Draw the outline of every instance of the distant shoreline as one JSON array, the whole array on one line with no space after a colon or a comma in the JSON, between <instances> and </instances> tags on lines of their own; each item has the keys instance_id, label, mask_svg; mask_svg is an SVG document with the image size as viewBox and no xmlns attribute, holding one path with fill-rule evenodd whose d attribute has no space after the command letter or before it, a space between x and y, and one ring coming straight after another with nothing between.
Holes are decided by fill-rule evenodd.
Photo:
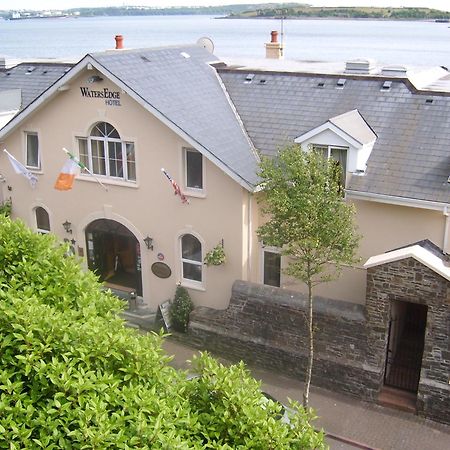
<instances>
[{"instance_id":1,"label":"distant shoreline","mask_svg":"<svg viewBox=\"0 0 450 450\"><path fill-rule=\"evenodd\" d=\"M250 17L236 16L224 16L222 17L215 17L215 19L245 20L282 20L280 19L289 20L319 20L324 21L328 20L357 21L384 21L397 22L424 22L439 23L450 24L450 21L442 22L435 20L437 19L423 18L410 18L412 19L404 18L367 18L345 17L332 17L334 16L327 17L297 16L284 16L286 17L274 16L267 17L259 16Z\"/></svg>"}]
</instances>

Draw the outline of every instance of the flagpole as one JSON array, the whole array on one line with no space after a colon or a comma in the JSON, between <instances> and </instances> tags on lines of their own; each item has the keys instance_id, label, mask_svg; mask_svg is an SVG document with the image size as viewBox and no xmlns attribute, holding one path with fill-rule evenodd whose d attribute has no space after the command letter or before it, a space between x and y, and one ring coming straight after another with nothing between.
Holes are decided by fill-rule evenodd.
<instances>
[{"instance_id":1,"label":"flagpole","mask_svg":"<svg viewBox=\"0 0 450 450\"><path fill-rule=\"evenodd\" d=\"M65 148L63 146L63 151L68 155L70 159L74 160L79 166L80 168L85 170L106 190L104 191L108 191L108 189L95 174L94 174L82 163L73 155Z\"/></svg>"}]
</instances>

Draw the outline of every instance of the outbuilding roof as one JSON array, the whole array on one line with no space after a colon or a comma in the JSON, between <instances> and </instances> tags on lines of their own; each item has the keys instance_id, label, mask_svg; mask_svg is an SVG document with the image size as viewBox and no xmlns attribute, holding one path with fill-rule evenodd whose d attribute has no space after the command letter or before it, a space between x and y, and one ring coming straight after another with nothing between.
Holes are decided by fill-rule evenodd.
<instances>
[{"instance_id":1,"label":"outbuilding roof","mask_svg":"<svg viewBox=\"0 0 450 450\"><path fill-rule=\"evenodd\" d=\"M405 247L378 255L370 257L363 266L367 269L373 267L398 261L409 258L413 258L429 268L446 279L450 281L450 268L447 262L447 258L438 255L429 247L424 246L418 243Z\"/></svg>"},{"instance_id":2,"label":"outbuilding roof","mask_svg":"<svg viewBox=\"0 0 450 450\"><path fill-rule=\"evenodd\" d=\"M248 74L245 70L218 67L218 72L256 148L265 155L275 155L279 148L294 142L295 138L346 112L357 109L376 135L377 139L368 161L365 176L353 175L346 188L350 191L434 202L450 203L450 185L447 181L450 174L450 96L446 94L416 91L405 79L391 79L387 86L383 77L365 76L273 72L252 70L253 77L251 82L245 81ZM342 87L342 78L347 79Z\"/></svg>"},{"instance_id":3,"label":"outbuilding roof","mask_svg":"<svg viewBox=\"0 0 450 450\"><path fill-rule=\"evenodd\" d=\"M44 91L65 74L73 65L68 63L21 63L11 68L5 69L0 71L0 91L8 91L20 89L21 93L21 101L19 110L27 106Z\"/></svg>"}]
</instances>

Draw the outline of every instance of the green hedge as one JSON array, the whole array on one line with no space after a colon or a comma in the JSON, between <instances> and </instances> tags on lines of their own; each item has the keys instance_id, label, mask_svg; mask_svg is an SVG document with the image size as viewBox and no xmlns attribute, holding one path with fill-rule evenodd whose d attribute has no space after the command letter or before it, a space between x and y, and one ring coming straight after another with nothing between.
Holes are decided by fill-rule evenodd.
<instances>
[{"instance_id":1,"label":"green hedge","mask_svg":"<svg viewBox=\"0 0 450 450\"><path fill-rule=\"evenodd\" d=\"M223 368L207 355L202 356L197 368L205 382L187 380L184 372L177 371L168 365L169 359L161 349L162 335L142 334L125 327L118 316L123 302L101 290L95 275L83 271L75 257L66 257L67 247L59 244L52 236L35 234L21 223L0 216L0 448L9 449L37 448L54 449L235 449L294 449L322 447L322 437L313 432L306 416L295 415L292 427L273 419L275 404L261 409L261 396L256 383L241 366ZM242 412L236 416L222 414L224 404ZM209 384L214 377L221 382L220 390ZM238 395L230 396L234 390ZM303 435L307 443L301 441Z\"/></svg>"}]
</instances>

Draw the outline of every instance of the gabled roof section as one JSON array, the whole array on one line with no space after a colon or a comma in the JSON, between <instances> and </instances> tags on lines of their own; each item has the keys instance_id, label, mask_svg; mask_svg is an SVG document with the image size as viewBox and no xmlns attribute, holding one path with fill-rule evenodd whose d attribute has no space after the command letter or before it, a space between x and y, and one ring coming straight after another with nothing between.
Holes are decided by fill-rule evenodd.
<instances>
[{"instance_id":1,"label":"gabled roof section","mask_svg":"<svg viewBox=\"0 0 450 450\"><path fill-rule=\"evenodd\" d=\"M73 67L71 71L46 91L0 131L0 138L12 131L16 125L30 113L45 104L82 71L89 67L96 69L125 91L131 97L219 167L236 181L248 190L252 191L257 183L258 156L220 79L209 63L218 59L199 45L147 49L117 50L88 54Z\"/></svg>"},{"instance_id":2,"label":"gabled roof section","mask_svg":"<svg viewBox=\"0 0 450 450\"><path fill-rule=\"evenodd\" d=\"M371 144L377 137L375 133L364 119L358 110L354 109L346 113L341 114L330 119L329 122L357 141L362 145Z\"/></svg>"},{"instance_id":3,"label":"gabled roof section","mask_svg":"<svg viewBox=\"0 0 450 450\"><path fill-rule=\"evenodd\" d=\"M356 147L360 147L364 145L373 143L376 139L376 135L361 115L358 110L355 109L331 118L326 122L319 126L296 138L294 142L301 143L317 135L326 130L330 130L338 135L352 145Z\"/></svg>"},{"instance_id":4,"label":"gabled roof section","mask_svg":"<svg viewBox=\"0 0 450 450\"><path fill-rule=\"evenodd\" d=\"M259 71L252 67L254 77L251 83L244 83L249 70L217 67L218 72L254 144L263 155L274 156L279 148L291 144L296 138L329 121L330 117L338 117L350 111L357 110L375 133L377 137L369 157L364 175L351 175L345 191L368 197L372 196L410 200L417 202L435 202L446 205L450 204L450 185L447 181L450 174L450 94L416 92L407 81L394 79L390 91L380 90L385 78L368 76L347 76L344 89L336 89L336 83L343 75Z\"/></svg>"},{"instance_id":5,"label":"gabled roof section","mask_svg":"<svg viewBox=\"0 0 450 450\"><path fill-rule=\"evenodd\" d=\"M446 258L438 256L432 248L421 245L423 243L418 243L372 257L368 259L364 266L365 269L402 260L408 258L413 258L429 268L444 278L450 281L450 267L446 261Z\"/></svg>"},{"instance_id":6,"label":"gabled roof section","mask_svg":"<svg viewBox=\"0 0 450 450\"><path fill-rule=\"evenodd\" d=\"M252 190L257 182L257 169L258 157L222 84L216 72L209 63L218 59L199 45L150 49L111 51L89 55L100 66L99 70L134 93L143 101L143 105L153 113L157 113L164 122L196 148L247 189Z\"/></svg>"}]
</instances>

